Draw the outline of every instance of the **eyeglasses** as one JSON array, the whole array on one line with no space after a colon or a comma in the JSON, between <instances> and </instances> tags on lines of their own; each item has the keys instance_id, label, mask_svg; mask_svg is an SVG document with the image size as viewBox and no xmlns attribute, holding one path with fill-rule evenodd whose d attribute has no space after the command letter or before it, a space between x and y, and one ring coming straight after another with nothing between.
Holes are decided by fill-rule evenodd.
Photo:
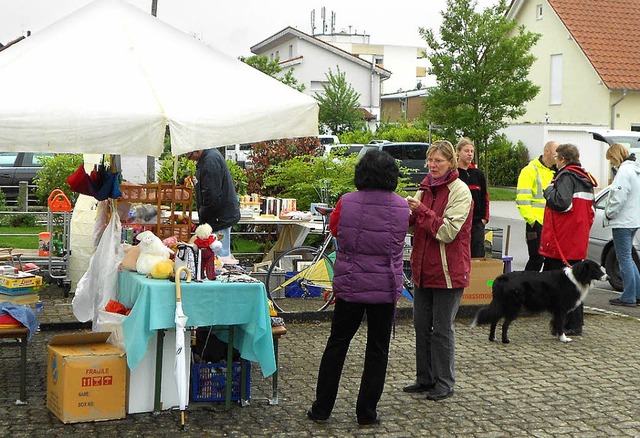
<instances>
[{"instance_id":1,"label":"eyeglasses","mask_svg":"<svg viewBox=\"0 0 640 438\"><path fill-rule=\"evenodd\" d=\"M448 162L448 160L440 159L428 158L427 161L429 164L433 164L440 165L444 163Z\"/></svg>"}]
</instances>

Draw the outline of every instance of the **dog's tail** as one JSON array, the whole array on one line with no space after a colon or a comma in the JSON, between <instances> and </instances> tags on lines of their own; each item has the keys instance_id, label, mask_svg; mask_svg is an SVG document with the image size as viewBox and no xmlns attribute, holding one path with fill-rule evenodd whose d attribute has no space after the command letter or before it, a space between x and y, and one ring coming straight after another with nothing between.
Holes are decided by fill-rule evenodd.
<instances>
[{"instance_id":1,"label":"dog's tail","mask_svg":"<svg viewBox=\"0 0 640 438\"><path fill-rule=\"evenodd\" d=\"M479 325L484 325L488 324L498 318L495 317L499 314L496 308L494 303L490 304L490 305L483 307L479 309L472 323L471 327L475 327Z\"/></svg>"},{"instance_id":2,"label":"dog's tail","mask_svg":"<svg viewBox=\"0 0 640 438\"><path fill-rule=\"evenodd\" d=\"M494 297L489 305L479 309L470 327L475 327L479 325L485 325L497 321L502 317L503 313L500 303L495 297L501 293L503 283L499 278L494 281L492 289L493 297Z\"/></svg>"}]
</instances>

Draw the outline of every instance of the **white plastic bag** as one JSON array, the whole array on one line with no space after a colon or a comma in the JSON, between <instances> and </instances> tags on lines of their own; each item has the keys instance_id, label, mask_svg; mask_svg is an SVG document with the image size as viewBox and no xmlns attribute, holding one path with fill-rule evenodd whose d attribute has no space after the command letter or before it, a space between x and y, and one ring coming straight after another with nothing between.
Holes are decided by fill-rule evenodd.
<instances>
[{"instance_id":1,"label":"white plastic bag","mask_svg":"<svg viewBox=\"0 0 640 438\"><path fill-rule=\"evenodd\" d=\"M120 219L115 208L111 206L111 218L108 225L104 231L97 248L90 260L88 269L78 283L72 303L74 314L79 321L84 322L91 320L95 329L99 311L104 309L110 299L115 299L116 295L118 272L118 267L124 257L123 247L121 243L121 228Z\"/></svg>"}]
</instances>

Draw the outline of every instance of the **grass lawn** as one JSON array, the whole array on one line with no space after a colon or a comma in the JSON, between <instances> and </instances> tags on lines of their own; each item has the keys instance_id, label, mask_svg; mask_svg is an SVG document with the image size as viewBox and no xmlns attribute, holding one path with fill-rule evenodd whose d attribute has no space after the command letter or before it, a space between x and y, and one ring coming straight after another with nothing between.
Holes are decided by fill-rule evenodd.
<instances>
[{"instance_id":1,"label":"grass lawn","mask_svg":"<svg viewBox=\"0 0 640 438\"><path fill-rule=\"evenodd\" d=\"M36 227L0 227L0 247L11 247L23 249L38 249L38 233L46 231L46 227L42 226ZM264 243L247 240L238 236L233 238L232 243L234 253L259 253L263 251ZM489 187L489 196L491 201L515 201L516 193L515 188L495 187ZM15 234L30 234L27 236L18 236Z\"/></svg>"},{"instance_id":2,"label":"grass lawn","mask_svg":"<svg viewBox=\"0 0 640 438\"><path fill-rule=\"evenodd\" d=\"M494 187L488 187L490 201L515 201L516 195L516 188Z\"/></svg>"},{"instance_id":3,"label":"grass lawn","mask_svg":"<svg viewBox=\"0 0 640 438\"><path fill-rule=\"evenodd\" d=\"M46 231L46 227L42 226L36 227L0 227L0 240L1 242L0 247L10 247L24 249L38 249L38 234L41 232ZM30 234L27 236L20 236L15 234Z\"/></svg>"}]
</instances>

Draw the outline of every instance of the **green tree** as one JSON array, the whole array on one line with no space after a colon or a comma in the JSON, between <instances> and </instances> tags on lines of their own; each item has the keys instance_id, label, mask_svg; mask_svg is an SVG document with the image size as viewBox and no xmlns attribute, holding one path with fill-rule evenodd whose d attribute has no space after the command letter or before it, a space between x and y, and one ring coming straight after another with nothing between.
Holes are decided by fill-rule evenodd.
<instances>
[{"instance_id":1,"label":"green tree","mask_svg":"<svg viewBox=\"0 0 640 438\"><path fill-rule=\"evenodd\" d=\"M293 74L294 72L294 68L288 69L284 75L280 76L282 69L279 64L279 57L272 61L265 55L257 55L246 58L241 57L240 60L262 72L299 91L303 92L306 88L304 84L299 84Z\"/></svg>"},{"instance_id":2,"label":"green tree","mask_svg":"<svg viewBox=\"0 0 640 438\"><path fill-rule=\"evenodd\" d=\"M319 122L321 131L338 135L344 132L360 130L364 127L364 120L359 103L360 95L346 80L346 74L340 71L340 67L336 65L337 71L335 75L331 70L325 75L329 84L323 86L324 93L315 93L314 97L319 102Z\"/></svg>"},{"instance_id":3,"label":"green tree","mask_svg":"<svg viewBox=\"0 0 640 438\"><path fill-rule=\"evenodd\" d=\"M44 156L42 159L42 167L37 173L33 183L37 185L36 194L38 201L41 205L47 205L47 201L49 196L54 189L61 189L73 204L74 204L79 194L72 191L66 181L66 178L73 174L84 161L82 154L57 154L52 156Z\"/></svg>"},{"instance_id":4,"label":"green tree","mask_svg":"<svg viewBox=\"0 0 640 438\"><path fill-rule=\"evenodd\" d=\"M536 97L540 87L526 78L535 58L529 51L541 35L526 31L524 26L517 27L517 23L506 16L507 6L505 0L501 0L495 6L476 12L477 1L459 0L447 0L447 10L442 13L443 19L438 38L434 31L420 28L420 33L427 43L429 50L426 55L431 65L429 72L437 77L438 85L426 96L424 116L429 123L445 126L443 136L453 139L462 134L475 140L478 153L484 153L485 173L488 153L487 140L499 130L507 126L509 119L517 118L526 112L525 103Z\"/></svg>"}]
</instances>

